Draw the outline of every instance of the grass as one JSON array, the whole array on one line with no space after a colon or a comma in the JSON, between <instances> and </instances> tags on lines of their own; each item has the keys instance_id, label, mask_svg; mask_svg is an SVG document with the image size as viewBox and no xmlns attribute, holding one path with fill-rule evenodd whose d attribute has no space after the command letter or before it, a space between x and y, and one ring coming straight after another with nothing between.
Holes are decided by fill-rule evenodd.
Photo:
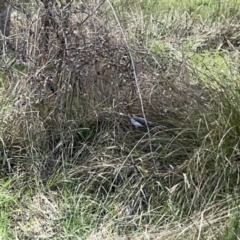
<instances>
[{"instance_id":1,"label":"grass","mask_svg":"<svg viewBox=\"0 0 240 240\"><path fill-rule=\"evenodd\" d=\"M149 239L238 239L240 235L239 226L239 96L238 57L239 1L168 1L133 1L115 1L112 7L110 0L98 5L86 0L80 10L75 2L71 7L72 12L67 23L68 34L58 9L44 8L33 3L26 6L31 16L31 20L23 14L13 20L10 42L16 51L7 48L8 58L17 60L8 67L1 69L0 148L1 159L0 198L1 217L0 239ZM131 113L146 117L156 125L150 129L135 129L125 115ZM8 62L6 56L2 56L2 62Z\"/></svg>"}]
</instances>

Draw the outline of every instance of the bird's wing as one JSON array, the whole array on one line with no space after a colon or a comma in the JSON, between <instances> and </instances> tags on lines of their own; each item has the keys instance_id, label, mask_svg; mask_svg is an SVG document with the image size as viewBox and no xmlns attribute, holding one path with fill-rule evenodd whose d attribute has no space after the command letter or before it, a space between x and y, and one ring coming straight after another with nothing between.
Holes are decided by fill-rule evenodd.
<instances>
[{"instance_id":1,"label":"bird's wing","mask_svg":"<svg viewBox=\"0 0 240 240\"><path fill-rule=\"evenodd\" d=\"M134 114L132 117L135 121L136 121L140 123L142 125L146 127L147 126L151 127L152 125L153 127L153 123L143 118L135 116Z\"/></svg>"}]
</instances>

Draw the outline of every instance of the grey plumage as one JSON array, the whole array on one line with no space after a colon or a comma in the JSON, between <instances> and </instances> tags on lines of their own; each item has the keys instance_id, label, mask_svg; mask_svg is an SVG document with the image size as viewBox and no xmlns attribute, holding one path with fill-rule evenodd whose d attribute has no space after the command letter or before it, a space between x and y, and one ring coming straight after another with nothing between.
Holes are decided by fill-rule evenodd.
<instances>
[{"instance_id":1,"label":"grey plumage","mask_svg":"<svg viewBox=\"0 0 240 240\"><path fill-rule=\"evenodd\" d=\"M136 115L130 115L129 113L128 117L130 118L132 124L136 127L152 127L155 125L152 122L140 117L134 116Z\"/></svg>"}]
</instances>

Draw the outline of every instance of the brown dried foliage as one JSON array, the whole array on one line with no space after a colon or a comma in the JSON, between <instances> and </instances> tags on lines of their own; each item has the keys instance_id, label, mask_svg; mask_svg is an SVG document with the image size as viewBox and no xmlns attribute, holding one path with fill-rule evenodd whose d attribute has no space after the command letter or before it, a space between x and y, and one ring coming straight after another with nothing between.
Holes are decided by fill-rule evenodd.
<instances>
[{"instance_id":1,"label":"brown dried foliage","mask_svg":"<svg viewBox=\"0 0 240 240\"><path fill-rule=\"evenodd\" d=\"M141 95L146 116L157 125L164 119L172 115L180 119L184 116L202 100L201 90L194 90L189 82L193 72L184 58L177 60L175 56L163 51L160 55L152 54L147 47L140 46L135 39L126 43L122 35L120 27L116 23L104 0L94 3L82 4L79 8L68 1L60 7L52 1L42 1L37 12L31 16L16 22L11 43L17 62L23 67L23 71L19 71L16 75L10 72L12 85L18 84L11 125L18 137L9 134L10 142L15 142L19 147L19 139L29 139L37 145L36 147L43 146L44 150L56 152L55 150L61 141L65 144L60 148L66 153L72 152L68 147L75 137L74 129L93 125L97 126L109 119L111 127L119 132L116 136L124 136L131 126L127 118L120 117L119 112L142 115L142 108L138 97ZM129 48L134 58L130 59ZM133 71L136 71L137 80L134 76ZM139 84L139 93L135 84ZM134 61L135 66L131 66Z\"/></svg>"}]
</instances>

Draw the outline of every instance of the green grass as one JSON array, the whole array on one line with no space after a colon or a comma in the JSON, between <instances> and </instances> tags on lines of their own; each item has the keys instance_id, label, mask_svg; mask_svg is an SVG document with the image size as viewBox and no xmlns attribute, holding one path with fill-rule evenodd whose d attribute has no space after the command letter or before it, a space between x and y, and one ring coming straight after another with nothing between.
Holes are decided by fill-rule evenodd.
<instances>
[{"instance_id":1,"label":"green grass","mask_svg":"<svg viewBox=\"0 0 240 240\"><path fill-rule=\"evenodd\" d=\"M84 49L83 39L91 43L89 47L72 58L67 49L64 62L56 54L64 46L59 43L61 33L57 16L55 24L59 27L58 38L53 34L49 38L52 42L47 55L40 40L43 35L25 36L28 40L27 51L34 67L25 66L21 61L1 72L0 131L1 176L0 181L0 239L155 239L238 239L240 235L239 226L239 137L240 133L239 62L238 54L240 1L169 1L139 0L135 1L114 1L115 16L108 0L97 13L82 25L77 21L86 15L73 12L68 34L72 37L66 42L73 48L79 43L78 51ZM57 93L45 93L43 100L37 102L28 82L34 79L41 85L51 74ZM148 131L132 128L129 119L119 113L143 115L142 108L147 116L156 126ZM133 78L129 83L125 73L132 73L132 69L126 67L122 73L119 64L115 64L115 57L128 55L130 50L136 66L137 81ZM17 36L29 32L27 19L21 24L14 24L13 29ZM101 67L94 65L95 47L99 45L99 40L102 45L97 60L103 58L105 62ZM11 108L20 94L25 103ZM110 78L112 82L107 84L109 71L118 72ZM120 24L127 40L127 44L120 30L115 26ZM72 35L80 27L84 35ZM86 9L96 7L86 0ZM89 65L79 68L85 60ZM98 38L94 38L94 31L98 33ZM80 85L79 91L73 81ZM47 66L54 66L55 72ZM29 12L34 5L29 4ZM84 55L88 50L90 57ZM107 41L100 41L110 36ZM139 94L136 85L141 89ZM38 17L34 16L40 25Z\"/></svg>"},{"instance_id":2,"label":"green grass","mask_svg":"<svg viewBox=\"0 0 240 240\"><path fill-rule=\"evenodd\" d=\"M12 176L13 177L7 177L9 178L3 177L1 178L0 187L0 203L1 215L0 219L1 224L0 231L0 235L2 239L6 239L13 238L14 236L14 232L17 231L17 227L16 222L18 218L18 212L21 208L21 203L22 189L15 189L16 181L20 181L20 176L16 177Z\"/></svg>"}]
</instances>

